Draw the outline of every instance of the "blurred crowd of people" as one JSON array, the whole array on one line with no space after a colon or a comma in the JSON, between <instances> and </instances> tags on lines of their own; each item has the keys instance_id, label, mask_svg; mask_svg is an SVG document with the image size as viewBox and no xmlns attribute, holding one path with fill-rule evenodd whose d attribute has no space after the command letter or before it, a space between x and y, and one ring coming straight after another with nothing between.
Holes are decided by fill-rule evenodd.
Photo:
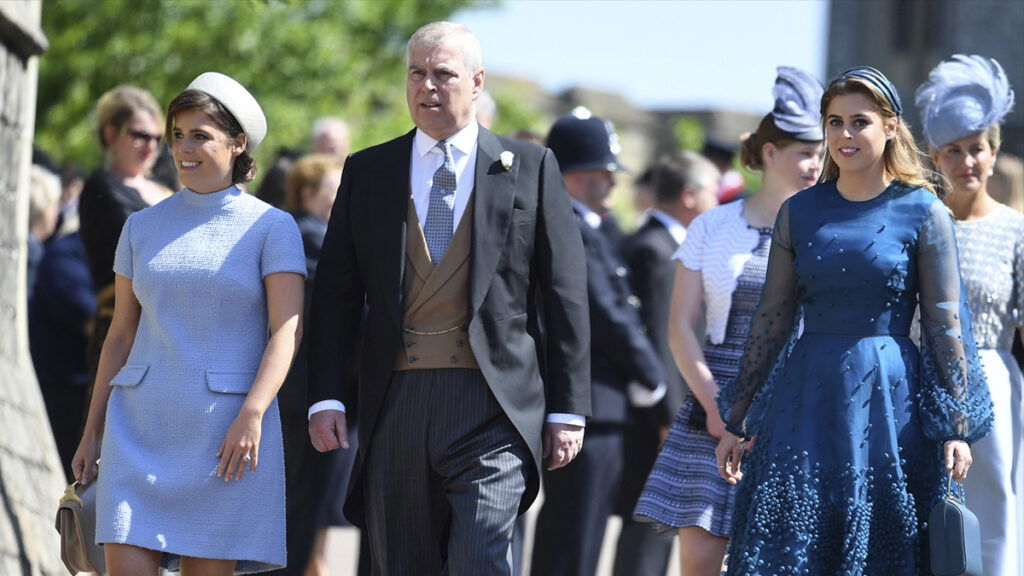
<instances>
[{"instance_id":1,"label":"blurred crowd of people","mask_svg":"<svg viewBox=\"0 0 1024 576\"><path fill-rule=\"evenodd\" d=\"M777 107L732 143L710 138L703 152L676 150L632 171L623 166L613 125L581 106L555 122L546 136L519 130L508 137L548 148L553 153L582 242L589 321L589 413L564 415L569 426L585 426L585 447L569 464L541 471L542 492L530 559L524 556L524 518L518 518L512 540L512 572L545 575L595 575L610 516L623 518L615 552L614 575L666 575L676 535L683 576L720 574L728 555L730 574L779 573L795 565L878 574L915 564L925 545L893 552L886 530L853 527L838 541L809 527L805 509L788 510L772 490L801 504L833 493L795 480L800 473L839 477L847 444L821 445L816 437L831 435L890 445L915 464L964 481L981 521L987 574L1024 576L1024 494L1021 356L1009 351L1024 332L1024 216L1005 206L1020 189L995 178L1000 124L1013 99L1001 68L989 59L959 56L941 64L918 93L930 160L954 223L943 229L941 212L891 182L890 149L909 145L895 88L875 69L851 69L826 86L803 70L780 66L774 93ZM103 345L116 313L115 253L128 217L165 200L181 189L161 106L142 88L124 85L103 94L96 107L97 141L105 161L88 176L73 163L57 167L42 151L35 156L30 185L28 290L31 353L67 478L81 476L70 467L81 437ZM328 573L326 535L331 526L349 526L342 507L357 454L357 403L346 402L348 450L320 451L310 445L307 346L303 340L277 398L283 440L288 566L274 573L311 576ZM294 217L305 257L304 317L309 324L320 258L350 151L349 125L338 117L317 119L304 150L280 148L252 195ZM937 412L907 420L901 415L848 416L838 389L821 392L822 382L846 386L838 367L846 359L872 387L916 378L919 363L933 381L964 388L994 402L953 415L917 399L931 391L893 384L897 408ZM891 456L871 453L870 465L899 478L901 499L891 512L892 530L917 534L930 501L940 486L921 487ZM860 212L874 202L920 219L898 244L948 246L919 234L954 234L952 269L915 255L908 264L881 231L899 223ZM839 298L870 283L875 259L849 260L849 237L879 245L887 267L879 295L864 287L865 301ZM920 297L923 355L936 345L955 349L960 373L935 367L904 338ZM611 192L626 173L639 222L624 227L611 209ZM865 502L893 503L866 488L856 492L861 512L818 509L835 523L863 513ZM486 131L497 113L493 98L481 90L474 99L475 121ZM993 95L979 117L964 119L960 109L978 85ZM865 339L892 334L899 352L882 352L872 344L846 345L847 330ZM949 327L952 301L965 338L951 345L936 323ZM916 164L898 180L920 192L929 184ZM851 431L873 425L890 430L918 427L899 438ZM822 550L790 550L785 539L820 538ZM372 573L369 537L363 535L358 573ZM761 173L757 190L746 190L739 168ZM869 169L890 176L883 186L854 177ZM935 404L955 405L956 392L940 391ZM860 285L837 281L857 265ZM923 283L929 278L949 289L938 295ZM871 169L850 159L871 152ZM833 238L815 255L824 229ZM816 185L817 201L800 192Z\"/></svg>"}]
</instances>

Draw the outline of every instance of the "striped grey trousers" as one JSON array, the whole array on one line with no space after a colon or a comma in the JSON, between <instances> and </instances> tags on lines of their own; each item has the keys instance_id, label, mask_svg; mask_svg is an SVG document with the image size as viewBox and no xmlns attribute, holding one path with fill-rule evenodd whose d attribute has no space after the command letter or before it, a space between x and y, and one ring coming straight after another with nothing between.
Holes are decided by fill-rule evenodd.
<instances>
[{"instance_id":1,"label":"striped grey trousers","mask_svg":"<svg viewBox=\"0 0 1024 576\"><path fill-rule=\"evenodd\" d=\"M468 369L394 371L365 465L366 516L374 576L432 575L510 575L513 529L531 460L529 449L492 395L480 371Z\"/></svg>"}]
</instances>

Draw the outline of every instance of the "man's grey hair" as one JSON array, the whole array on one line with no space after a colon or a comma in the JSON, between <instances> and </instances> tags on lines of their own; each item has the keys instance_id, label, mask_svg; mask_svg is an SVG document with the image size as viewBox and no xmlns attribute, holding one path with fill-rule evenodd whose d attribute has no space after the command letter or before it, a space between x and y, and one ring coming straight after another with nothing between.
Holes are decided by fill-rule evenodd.
<instances>
[{"instance_id":1,"label":"man's grey hair","mask_svg":"<svg viewBox=\"0 0 1024 576\"><path fill-rule=\"evenodd\" d=\"M716 186L721 176L719 171L712 162L702 155L691 151L678 151L661 157L654 167L652 177L655 194L659 202L672 201L679 197L679 193L683 188L690 187L695 193L712 186Z\"/></svg>"},{"instance_id":2,"label":"man's grey hair","mask_svg":"<svg viewBox=\"0 0 1024 576\"><path fill-rule=\"evenodd\" d=\"M339 126L347 135L349 129L347 123L340 118L332 116L325 116L317 119L314 123L311 132L311 138L314 140L331 129Z\"/></svg>"},{"instance_id":3,"label":"man's grey hair","mask_svg":"<svg viewBox=\"0 0 1024 576\"><path fill-rule=\"evenodd\" d=\"M460 24L444 21L427 24L418 29L410 38L407 44L407 63L410 61L412 51L416 47L433 48L447 41L458 43L461 49L463 62L470 74L475 74L483 68L482 51L479 39L466 27Z\"/></svg>"}]
</instances>

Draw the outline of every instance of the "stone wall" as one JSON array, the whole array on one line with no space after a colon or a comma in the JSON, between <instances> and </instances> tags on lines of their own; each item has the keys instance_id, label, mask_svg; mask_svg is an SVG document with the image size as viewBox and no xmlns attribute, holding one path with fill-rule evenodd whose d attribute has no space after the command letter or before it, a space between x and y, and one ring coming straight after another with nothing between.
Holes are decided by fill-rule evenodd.
<instances>
[{"instance_id":1,"label":"stone wall","mask_svg":"<svg viewBox=\"0 0 1024 576\"><path fill-rule=\"evenodd\" d=\"M906 112L906 119L917 137L921 138L919 113L914 104L914 93L934 66L956 53L977 54L994 58L1002 64L1019 103L1004 121L1002 150L1024 157L1024 106L1019 105L1024 93L1024 43L1021 39L1021 31L1024 27L1024 3L1019 0L995 0L949 1L895 0L880 2L833 0L830 4L827 77L831 77L854 65L872 65L883 71L899 90Z\"/></svg>"},{"instance_id":2,"label":"stone wall","mask_svg":"<svg viewBox=\"0 0 1024 576\"><path fill-rule=\"evenodd\" d=\"M27 341L25 255L27 228L27 187L35 113L37 58L46 48L46 41L39 27L41 0L2 0L0 4L0 575L9 576L66 575L59 558L59 544L53 524L57 501L63 490L63 474L29 355Z\"/></svg>"}]
</instances>

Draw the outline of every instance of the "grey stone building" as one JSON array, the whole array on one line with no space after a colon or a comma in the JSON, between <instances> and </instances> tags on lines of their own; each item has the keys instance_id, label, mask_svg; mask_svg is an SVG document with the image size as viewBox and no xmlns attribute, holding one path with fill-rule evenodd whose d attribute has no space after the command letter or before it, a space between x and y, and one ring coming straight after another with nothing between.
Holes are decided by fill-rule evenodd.
<instances>
[{"instance_id":1,"label":"grey stone building","mask_svg":"<svg viewBox=\"0 0 1024 576\"><path fill-rule=\"evenodd\" d=\"M53 526L57 502L63 490L63 474L28 351L26 291L26 249L28 217L27 182L30 163L36 95L37 57L46 49L47 43L40 28L41 0L2 0L0 4L0 574L7 576L30 576L67 574L59 559L59 543Z\"/></svg>"},{"instance_id":2,"label":"grey stone building","mask_svg":"<svg viewBox=\"0 0 1024 576\"><path fill-rule=\"evenodd\" d=\"M955 53L977 54L994 58L1004 67L1017 97L1018 104L1005 122L1003 132L1003 150L1020 157L1024 155L1024 18L1024 3L1019 0L833 0L830 4L828 52L826 76L831 77L854 65L871 65L883 71L897 87L907 111L905 116L920 139L919 114L913 103L914 92L935 65Z\"/></svg>"}]
</instances>

